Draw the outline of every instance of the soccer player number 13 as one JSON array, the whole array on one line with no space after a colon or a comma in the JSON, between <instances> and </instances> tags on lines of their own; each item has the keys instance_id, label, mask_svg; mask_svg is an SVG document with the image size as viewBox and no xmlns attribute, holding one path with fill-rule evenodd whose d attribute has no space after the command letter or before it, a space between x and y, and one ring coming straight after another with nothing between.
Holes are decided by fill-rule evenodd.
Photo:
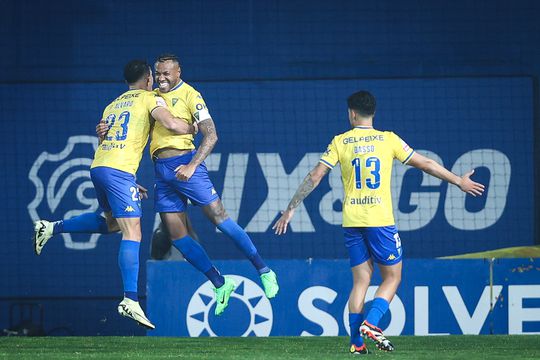
<instances>
[{"instance_id":1,"label":"soccer player number 13","mask_svg":"<svg viewBox=\"0 0 540 360\"><path fill-rule=\"evenodd\" d=\"M128 129L128 125L130 117L129 111L124 111L118 116L118 121L121 127L121 133L117 130L113 140L119 141L124 141L127 137ZM117 119L115 114L110 114L105 120L108 127L110 129L113 127ZM114 136L107 136L105 140L112 141Z\"/></svg>"},{"instance_id":2,"label":"soccer player number 13","mask_svg":"<svg viewBox=\"0 0 540 360\"><path fill-rule=\"evenodd\" d=\"M380 185L380 162L379 158L375 157L368 157L365 162L365 168L369 170L372 176L365 179L366 186L370 189L377 189ZM362 164L362 158L354 158L351 163L354 167L355 175L355 179L356 189L362 189L362 174L361 170Z\"/></svg>"}]
</instances>

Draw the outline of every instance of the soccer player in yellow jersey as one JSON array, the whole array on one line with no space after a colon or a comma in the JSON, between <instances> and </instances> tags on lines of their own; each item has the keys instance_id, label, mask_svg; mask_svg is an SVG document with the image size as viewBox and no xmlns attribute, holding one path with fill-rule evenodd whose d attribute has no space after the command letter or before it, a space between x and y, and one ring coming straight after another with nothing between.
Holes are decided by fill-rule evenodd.
<instances>
[{"instance_id":1,"label":"soccer player in yellow jersey","mask_svg":"<svg viewBox=\"0 0 540 360\"><path fill-rule=\"evenodd\" d=\"M369 352L363 341L361 335L374 341L378 348L385 351L393 351L394 347L377 326L380 320L387 310L401 280L402 260L402 246L392 213L391 184L391 175L393 160L397 159L404 164L410 165L459 187L463 191L474 196L483 194L484 186L471 180L472 171L460 177L452 173L436 162L417 153L394 133L389 131L380 131L373 128L376 103L374 96L366 91L360 91L348 97L348 115L352 129L334 137L318 164L305 178L280 218L273 226L277 235L284 234L297 206L318 186L321 180L336 164L340 163L344 190L343 209L343 227L345 243L348 250L353 278L353 286L349 299L349 318L351 337L350 352L354 354L365 354ZM373 262L377 263L383 280L376 293L370 310L364 321L362 312L366 293L370 283L373 271Z\"/></svg>"},{"instance_id":2,"label":"soccer player in yellow jersey","mask_svg":"<svg viewBox=\"0 0 540 360\"><path fill-rule=\"evenodd\" d=\"M192 134L176 137L158 123L153 130L150 149L155 165L156 184L155 189L155 210L159 212L162 220L169 232L174 246L184 253L194 247L197 243L188 235L185 225L185 212L188 198L192 204L201 207L204 213L213 224L234 241L237 246L253 264L259 274L267 297L272 299L279 290L275 273L265 264L247 233L236 222L229 218L220 199L209 177L204 161L214 147L218 139L214 122L200 93L180 78L181 72L178 58L173 54L159 56L155 64L155 79L158 85L157 94L164 98L174 115L190 123L196 122L203 137L199 147L195 150ZM211 267L194 264L202 272L210 276ZM224 284L233 288L234 284L231 279L229 284ZM215 314L220 312L220 300ZM229 297L223 297L225 305ZM219 292L216 297L221 298Z\"/></svg>"},{"instance_id":3,"label":"soccer player in yellow jersey","mask_svg":"<svg viewBox=\"0 0 540 360\"><path fill-rule=\"evenodd\" d=\"M35 222L34 249L38 256L47 242L53 235L66 232L73 233L107 233L121 230L122 236L118 258L124 286L124 298L117 308L120 314L131 318L147 328L154 329L154 325L147 319L138 302L137 285L139 269L139 249L142 236L140 222L141 212L139 188L135 181L135 175L148 139L153 117L162 127L175 134L186 134L194 132L194 126L171 115L164 100L152 92L153 79L151 68L145 61L135 60L128 63L124 69L124 76L129 88L104 109L103 116L109 128L108 135L102 140L96 152L91 166L90 175L96 191L98 202L106 217L90 212L72 218L55 222L40 220Z\"/></svg>"}]
</instances>

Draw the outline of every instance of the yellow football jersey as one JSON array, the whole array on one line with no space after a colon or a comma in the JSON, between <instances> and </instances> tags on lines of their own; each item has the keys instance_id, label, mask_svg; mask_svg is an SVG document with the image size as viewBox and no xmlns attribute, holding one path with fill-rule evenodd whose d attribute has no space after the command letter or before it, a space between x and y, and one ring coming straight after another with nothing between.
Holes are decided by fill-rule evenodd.
<instances>
[{"instance_id":1,"label":"yellow football jersey","mask_svg":"<svg viewBox=\"0 0 540 360\"><path fill-rule=\"evenodd\" d=\"M196 117L201 110L207 110L205 102L200 93L188 84L182 81L168 92L163 94L157 89L154 91L166 101L169 110L173 116L186 120L190 124L198 120ZM193 142L194 138L192 134L186 135L179 135L175 134L163 127L160 123L156 122L152 131L152 135L150 147L151 156L157 150L165 148L173 148L183 150L188 150L196 148Z\"/></svg>"},{"instance_id":2,"label":"yellow football jersey","mask_svg":"<svg viewBox=\"0 0 540 360\"><path fill-rule=\"evenodd\" d=\"M158 106L166 106L165 101L153 92L142 90L129 90L121 95L107 106L103 113L103 117L109 126L109 130L105 139L99 146L96 152L92 163L91 168L102 166L110 167L130 173L135 174L139 166L142 156L143 151L147 143L151 124L151 112Z\"/></svg>"},{"instance_id":3,"label":"yellow football jersey","mask_svg":"<svg viewBox=\"0 0 540 360\"><path fill-rule=\"evenodd\" d=\"M391 177L393 160L397 159L403 163L407 163L414 152L399 136L389 131L379 131L369 127L357 127L334 137L319 161L331 169L339 162L341 167L343 187L345 195L343 201L343 227L376 227L394 225L394 221L391 192Z\"/></svg>"}]
</instances>

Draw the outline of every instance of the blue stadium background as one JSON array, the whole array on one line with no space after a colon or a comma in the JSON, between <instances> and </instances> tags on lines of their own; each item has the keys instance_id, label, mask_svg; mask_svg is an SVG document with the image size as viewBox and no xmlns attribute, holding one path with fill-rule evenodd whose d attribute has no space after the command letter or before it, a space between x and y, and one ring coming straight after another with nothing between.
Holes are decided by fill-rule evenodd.
<instances>
[{"instance_id":1,"label":"blue stadium background","mask_svg":"<svg viewBox=\"0 0 540 360\"><path fill-rule=\"evenodd\" d=\"M419 173L410 170L404 176L396 207L403 217L402 236L407 257L428 258L513 246L532 245L538 241L537 182L539 111L538 77L540 73L540 5L534 1L459 1L365 2L343 1L161 1L159 5L141 1L31 2L7 0L0 15L1 49L0 99L4 148L0 157L3 171L0 186L4 191L0 215L4 222L0 250L0 328L9 327L10 305L23 300L42 304L46 310L46 329L52 333L85 335L143 334L114 313L121 286L116 260L119 235L98 238L92 246L88 237L73 237L70 249L59 236L38 259L31 249L32 213L44 218L60 218L73 209L84 211L91 206L83 201L93 197L84 176L85 162L92 152L91 138L103 107L124 89L121 67L132 58L154 59L160 52L175 52L182 60L183 78L202 92L219 128L220 140L210 165L215 183L232 215L249 230L264 257L273 259L344 258L339 225L340 204L331 194L332 183L325 181L306 203L307 213L288 236L276 239L268 228L295 188L334 134L347 130L345 97L361 88L369 89L378 97L377 127L397 131L412 147L437 154L450 169L464 153L486 148L505 155L511 166L511 174L493 173L508 168L489 152L477 171L478 178L491 185L510 180L509 188L493 204L504 202L504 212L496 215L481 212L488 206L486 199L466 199L462 213L484 214L475 231L459 228L459 214L449 221L445 203L453 199L446 185L424 183ZM211 256L217 259L239 259L241 254L197 213L191 210L195 226ZM59 164L49 161L36 168L36 161L42 153L59 154L73 136L78 142L64 162L75 158L69 173L58 174ZM148 240L155 224L150 200L144 206L143 233ZM140 182L152 186L151 163L146 157L139 173ZM415 227L408 215L418 210L420 215L430 213L428 224ZM412 200L427 194L433 206L433 212L419 208ZM33 167L44 186L54 186L40 197L31 175ZM142 257L148 259L148 246L144 246ZM64 182L66 193L57 192ZM143 268L140 284L147 278Z\"/></svg>"}]
</instances>

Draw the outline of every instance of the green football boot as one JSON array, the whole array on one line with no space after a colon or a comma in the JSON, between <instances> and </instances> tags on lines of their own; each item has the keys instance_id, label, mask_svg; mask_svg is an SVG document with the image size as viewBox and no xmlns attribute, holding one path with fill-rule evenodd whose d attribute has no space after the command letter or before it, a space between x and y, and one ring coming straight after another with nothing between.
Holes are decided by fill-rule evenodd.
<instances>
[{"instance_id":1,"label":"green football boot","mask_svg":"<svg viewBox=\"0 0 540 360\"><path fill-rule=\"evenodd\" d=\"M276 274L271 269L269 272L261 274L260 277L264 288L265 294L268 299L274 298L278 292L279 291L279 287Z\"/></svg>"},{"instance_id":2,"label":"green football boot","mask_svg":"<svg viewBox=\"0 0 540 360\"><path fill-rule=\"evenodd\" d=\"M235 289L236 285L234 281L230 278L225 276L225 280L224 284L220 287L214 289L216 300L215 315L219 316L222 314L228 305L229 300L232 293Z\"/></svg>"}]
</instances>

